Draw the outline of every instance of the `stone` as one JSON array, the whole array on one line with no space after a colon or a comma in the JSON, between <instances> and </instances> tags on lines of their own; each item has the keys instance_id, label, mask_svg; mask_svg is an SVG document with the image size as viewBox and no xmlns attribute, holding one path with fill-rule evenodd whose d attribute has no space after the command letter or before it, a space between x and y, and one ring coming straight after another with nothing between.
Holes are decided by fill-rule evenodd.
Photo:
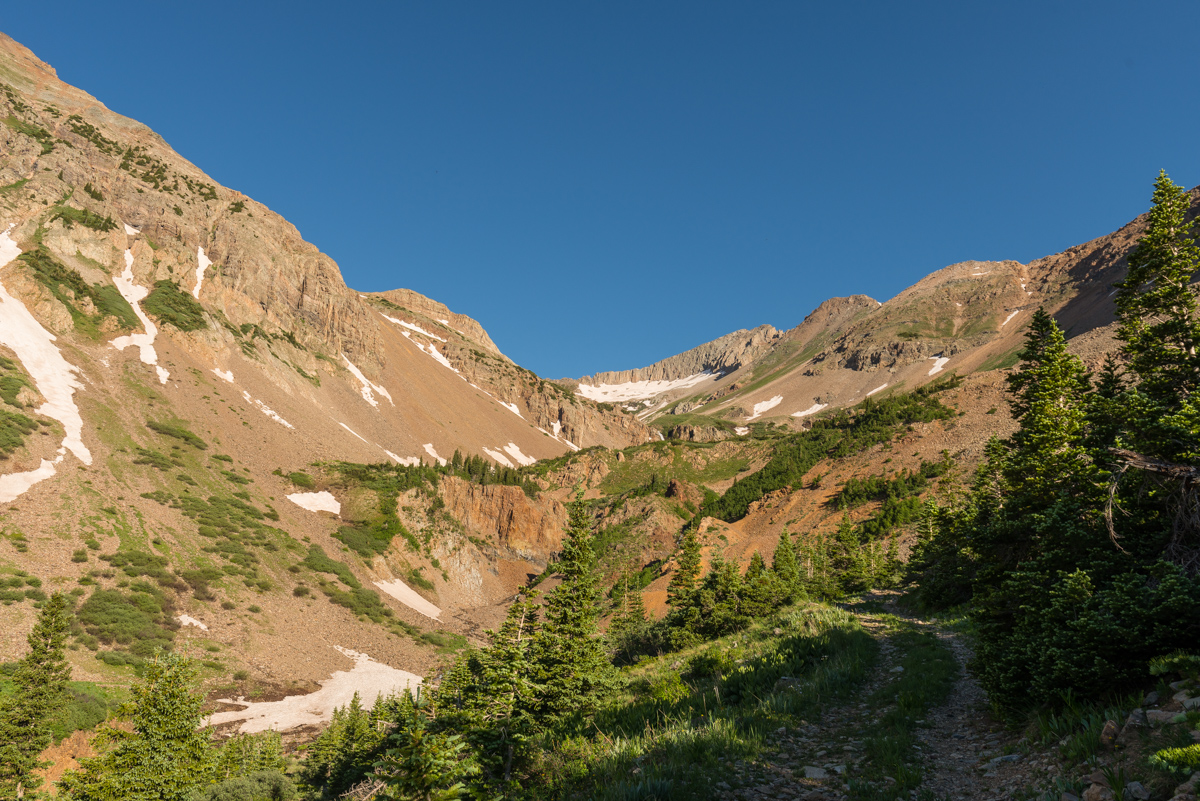
<instances>
[{"instance_id":1,"label":"stone","mask_svg":"<svg viewBox=\"0 0 1200 801\"><path fill-rule=\"evenodd\" d=\"M833 771L838 775L842 775L846 773L847 767L845 764L832 766Z\"/></svg>"},{"instance_id":2,"label":"stone","mask_svg":"<svg viewBox=\"0 0 1200 801\"><path fill-rule=\"evenodd\" d=\"M1157 704L1159 700L1159 693L1155 691L1152 691L1145 696L1144 703L1147 706L1151 706Z\"/></svg>"},{"instance_id":3,"label":"stone","mask_svg":"<svg viewBox=\"0 0 1200 801\"><path fill-rule=\"evenodd\" d=\"M1125 798L1135 801L1149 801L1150 797L1150 792L1137 780L1126 785L1124 792Z\"/></svg>"},{"instance_id":4,"label":"stone","mask_svg":"<svg viewBox=\"0 0 1200 801\"><path fill-rule=\"evenodd\" d=\"M1193 696L1187 691L1180 691L1173 696L1173 700L1180 702L1185 710L1190 710L1200 708L1200 696Z\"/></svg>"},{"instance_id":5,"label":"stone","mask_svg":"<svg viewBox=\"0 0 1200 801\"><path fill-rule=\"evenodd\" d=\"M1021 755L1017 754L1010 754L996 757L989 761L989 765L994 766L999 764L1019 761L1021 759Z\"/></svg>"},{"instance_id":6,"label":"stone","mask_svg":"<svg viewBox=\"0 0 1200 801\"><path fill-rule=\"evenodd\" d=\"M902 666L895 666L897 667L893 667L890 671L892 673L900 673L904 672L904 667Z\"/></svg>"},{"instance_id":7,"label":"stone","mask_svg":"<svg viewBox=\"0 0 1200 801\"><path fill-rule=\"evenodd\" d=\"M826 770L822 768L814 766L804 766L803 771L804 769L805 778L812 779L824 779L828 777L828 774Z\"/></svg>"},{"instance_id":8,"label":"stone","mask_svg":"<svg viewBox=\"0 0 1200 801\"><path fill-rule=\"evenodd\" d=\"M1112 790L1100 784L1092 784L1084 791L1081 801L1113 801L1114 797Z\"/></svg>"},{"instance_id":9,"label":"stone","mask_svg":"<svg viewBox=\"0 0 1200 801\"><path fill-rule=\"evenodd\" d=\"M1100 745L1104 748L1109 749L1113 748L1120 732L1117 723L1113 720L1107 720L1104 724L1100 736Z\"/></svg>"},{"instance_id":10,"label":"stone","mask_svg":"<svg viewBox=\"0 0 1200 801\"><path fill-rule=\"evenodd\" d=\"M1174 722L1177 713L1161 710L1150 710L1146 713L1149 724L1153 726L1160 726L1165 724Z\"/></svg>"},{"instance_id":11,"label":"stone","mask_svg":"<svg viewBox=\"0 0 1200 801\"><path fill-rule=\"evenodd\" d=\"M1067 792L1063 792L1060 796L1060 801L1080 801L1079 797L1071 793Z\"/></svg>"}]
</instances>

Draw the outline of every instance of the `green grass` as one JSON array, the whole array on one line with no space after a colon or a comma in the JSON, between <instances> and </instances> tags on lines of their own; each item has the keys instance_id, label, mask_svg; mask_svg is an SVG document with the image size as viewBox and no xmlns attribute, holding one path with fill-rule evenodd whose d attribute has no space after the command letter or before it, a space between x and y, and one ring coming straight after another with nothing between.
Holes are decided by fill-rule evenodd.
<instances>
[{"instance_id":1,"label":"green grass","mask_svg":"<svg viewBox=\"0 0 1200 801\"><path fill-rule=\"evenodd\" d=\"M889 615L883 615L882 619L889 628L889 641L900 651L898 665L904 671L866 699L869 705L881 711L865 731L857 733L863 738L865 760L861 772L849 781L851 801L892 801L907 797L918 789L923 777L915 747L917 743L916 730L924 724L923 720L928 710L945 702L960 674L959 666L950 648L939 639L936 633ZM885 777L892 777L896 782L888 782Z\"/></svg>"},{"instance_id":2,"label":"green grass","mask_svg":"<svg viewBox=\"0 0 1200 801\"><path fill-rule=\"evenodd\" d=\"M0 461L5 460L23 446L27 437L41 426L38 421L18 413L0 409Z\"/></svg>"},{"instance_id":3,"label":"green grass","mask_svg":"<svg viewBox=\"0 0 1200 801\"><path fill-rule=\"evenodd\" d=\"M76 330L92 338L101 338L100 323L106 317L115 317L119 329L126 330L140 327L140 323L132 307L121 296L114 286L101 284L89 285L76 270L70 268L59 262L45 246L40 245L33 250L22 254L19 258L32 272L35 278L47 288L55 298L65 306L71 315ZM86 313L79 307L84 298L89 299L96 311L91 314Z\"/></svg>"},{"instance_id":4,"label":"green grass","mask_svg":"<svg viewBox=\"0 0 1200 801\"><path fill-rule=\"evenodd\" d=\"M853 616L839 609L800 603L744 631L699 647L647 660L625 671L628 689L589 721L579 721L575 730L555 734L554 742L545 742L545 766L556 789L566 795L604 799L648 798L669 799L706 799L720 796L717 782L735 782L735 760L747 765L771 755L770 732L820 714L822 708L846 702L867 677L877 656L877 645ZM796 679L790 689L774 692L776 681L786 674Z\"/></svg>"},{"instance_id":5,"label":"green grass","mask_svg":"<svg viewBox=\"0 0 1200 801\"><path fill-rule=\"evenodd\" d=\"M609 495L621 495L647 485L656 473L665 486L670 479L676 479L699 485L712 484L733 478L749 467L752 458L764 447L755 443L744 443L736 454L717 458L713 452L717 445L713 443L698 443L661 442L624 450L626 460L619 462L612 457L609 462L610 471L599 484L601 491ZM637 460L637 453L652 449L658 458L649 460Z\"/></svg>"},{"instance_id":6,"label":"green grass","mask_svg":"<svg viewBox=\"0 0 1200 801\"><path fill-rule=\"evenodd\" d=\"M11 115L3 119L3 123L11 129L16 132L34 139L41 147L41 155L46 155L53 151L54 145L54 138L51 132Z\"/></svg>"},{"instance_id":7,"label":"green grass","mask_svg":"<svg viewBox=\"0 0 1200 801\"><path fill-rule=\"evenodd\" d=\"M59 220L69 229L78 224L99 232L108 232L116 229L117 225L110 216L102 216L87 209L78 209L68 206L58 206L48 222Z\"/></svg>"},{"instance_id":8,"label":"green grass","mask_svg":"<svg viewBox=\"0 0 1200 801\"><path fill-rule=\"evenodd\" d=\"M158 280L141 305L143 310L163 324L170 325L184 332L201 330L207 327L202 306L192 295L181 290L179 286L170 280Z\"/></svg>"},{"instance_id":9,"label":"green grass","mask_svg":"<svg viewBox=\"0 0 1200 801\"><path fill-rule=\"evenodd\" d=\"M147 427L159 434L180 440L200 450L204 450L208 447L206 442L179 423L171 423L159 421L147 421Z\"/></svg>"},{"instance_id":10,"label":"green grass","mask_svg":"<svg viewBox=\"0 0 1200 801\"><path fill-rule=\"evenodd\" d=\"M175 607L171 598L158 587L139 581L133 583L127 592L117 589L96 589L80 607L77 613L77 628L75 633L84 644L93 649L103 644L141 659L152 656L157 649L170 650L177 625L174 620Z\"/></svg>"}]
</instances>

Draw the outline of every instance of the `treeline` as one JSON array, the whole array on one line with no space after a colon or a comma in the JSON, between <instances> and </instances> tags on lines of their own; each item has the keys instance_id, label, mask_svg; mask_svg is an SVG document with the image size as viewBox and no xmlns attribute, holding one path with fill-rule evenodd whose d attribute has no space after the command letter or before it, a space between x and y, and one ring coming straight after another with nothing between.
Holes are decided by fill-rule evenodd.
<instances>
[{"instance_id":1,"label":"treeline","mask_svg":"<svg viewBox=\"0 0 1200 801\"><path fill-rule=\"evenodd\" d=\"M1150 660L1200 643L1200 490L1193 480L1200 457L1200 326L1194 279L1200 258L1192 228L1189 195L1162 173L1158 178L1145 232L1129 256L1127 277L1116 286L1119 350L1094 377L1067 348L1062 330L1043 309L1034 314L1017 370L1008 378L1009 402L1020 427L1010 438L992 441L968 495L929 514L910 565L920 601L934 609L969 602L977 633L975 669L993 704L1014 713L1031 706L1059 703L1062 698L1100 699L1142 683Z\"/></svg>"}]
</instances>

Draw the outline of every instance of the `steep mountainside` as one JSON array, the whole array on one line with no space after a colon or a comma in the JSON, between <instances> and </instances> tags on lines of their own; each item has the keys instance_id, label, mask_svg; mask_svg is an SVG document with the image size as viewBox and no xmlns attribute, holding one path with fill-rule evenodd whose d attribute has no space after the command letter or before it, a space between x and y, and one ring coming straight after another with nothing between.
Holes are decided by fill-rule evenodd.
<instances>
[{"instance_id":1,"label":"steep mountainside","mask_svg":"<svg viewBox=\"0 0 1200 801\"><path fill-rule=\"evenodd\" d=\"M0 34L0 574L73 590L94 621L82 630L79 676L102 675L117 667L85 656L128 652L138 644L197 637L225 653L224 667L249 666L261 679L316 680L349 663L336 645L421 675L439 661L437 647L492 623L504 600L557 550L558 529L535 516L491 520L512 510L487 494L524 495L519 486L477 488L478 481L520 483L514 468L588 446L622 447L651 440L654 433L631 415L568 393L509 361L478 322L407 289L366 295L346 287L337 265L271 209L215 181L173 151L157 134L58 79L53 69L13 40ZM41 589L5 591L0 614L0 661L19 651ZM119 608L155 608L138 633L112 630ZM444 465L459 451L467 467L422 472L420 465ZM361 473L337 467L343 462L392 465ZM475 490L454 485L453 470L475 478Z\"/></svg>"}]
</instances>

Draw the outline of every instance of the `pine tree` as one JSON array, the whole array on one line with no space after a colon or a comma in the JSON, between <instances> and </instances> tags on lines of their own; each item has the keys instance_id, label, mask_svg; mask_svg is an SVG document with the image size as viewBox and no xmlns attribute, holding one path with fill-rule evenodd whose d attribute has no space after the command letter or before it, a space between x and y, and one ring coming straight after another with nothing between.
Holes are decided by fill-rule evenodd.
<instances>
[{"instance_id":1,"label":"pine tree","mask_svg":"<svg viewBox=\"0 0 1200 801\"><path fill-rule=\"evenodd\" d=\"M753 553L742 582L742 602L746 614L752 617L764 617L777 607L779 593L778 582L774 573L768 569L761 554L757 550Z\"/></svg>"},{"instance_id":2,"label":"pine tree","mask_svg":"<svg viewBox=\"0 0 1200 801\"><path fill-rule=\"evenodd\" d=\"M196 665L192 660L173 654L160 654L145 664L142 677L131 689L131 701L123 706L120 717L133 722L132 733L105 724L93 744L102 752L97 756L80 760L80 769L63 775L59 785L69 798L81 801L170 801L183 798L191 789L208 783L213 771L215 754L209 746L208 733L199 728L204 697L196 688Z\"/></svg>"},{"instance_id":3,"label":"pine tree","mask_svg":"<svg viewBox=\"0 0 1200 801\"><path fill-rule=\"evenodd\" d=\"M1086 417L1085 397L1090 389L1090 380L1079 358L1068 352L1064 335L1052 317L1039 307L1031 321L1024 348L1019 354L1022 362L1018 370L1008 377L1011 408L1020 426L1011 439L1011 449L1004 468L1013 494L1026 504L1045 505L1061 494L1078 492L1093 475L1090 458L1084 445Z\"/></svg>"},{"instance_id":4,"label":"pine tree","mask_svg":"<svg viewBox=\"0 0 1200 801\"><path fill-rule=\"evenodd\" d=\"M1200 362L1197 357L1197 346L1200 341L1200 322L1197 318L1197 297L1191 282L1200 264L1200 249L1196 245L1192 223L1185 219L1192 202L1187 192L1171 181L1164 171L1160 171L1155 187L1146 231L1128 257L1128 275L1119 285L1115 301L1120 321L1118 333L1129 368L1139 379L1138 390L1155 404L1169 410L1177 408L1180 401L1192 397L1200 386Z\"/></svg>"},{"instance_id":5,"label":"pine tree","mask_svg":"<svg viewBox=\"0 0 1200 801\"><path fill-rule=\"evenodd\" d=\"M693 527L688 527L684 534L677 559L678 566L667 588L667 603L674 609L687 605L695 589L701 566L700 544Z\"/></svg>"},{"instance_id":6,"label":"pine tree","mask_svg":"<svg viewBox=\"0 0 1200 801\"><path fill-rule=\"evenodd\" d=\"M544 620L534 644L534 679L542 686L538 694L537 711L543 720L554 721L578 712L591 712L613 685L612 667L605 653L603 640L598 633L600 605L596 559L592 546L591 521L580 489L569 506L569 525L565 534L557 568L563 582L548 594L544 608Z\"/></svg>"},{"instance_id":7,"label":"pine tree","mask_svg":"<svg viewBox=\"0 0 1200 801\"><path fill-rule=\"evenodd\" d=\"M32 630L28 636L29 652L18 664L12 676L15 692L0 709L0 793L5 797L37 798L41 780L34 771L40 766L39 754L53 742L49 725L64 703L66 686L72 673L63 653L70 626L69 603L65 594L56 591L44 604Z\"/></svg>"},{"instance_id":8,"label":"pine tree","mask_svg":"<svg viewBox=\"0 0 1200 801\"><path fill-rule=\"evenodd\" d=\"M772 558L772 570L776 576L779 595L779 604L789 603L799 597L801 590L800 570L797 562L795 547L786 526L781 531L779 540Z\"/></svg>"}]
</instances>

